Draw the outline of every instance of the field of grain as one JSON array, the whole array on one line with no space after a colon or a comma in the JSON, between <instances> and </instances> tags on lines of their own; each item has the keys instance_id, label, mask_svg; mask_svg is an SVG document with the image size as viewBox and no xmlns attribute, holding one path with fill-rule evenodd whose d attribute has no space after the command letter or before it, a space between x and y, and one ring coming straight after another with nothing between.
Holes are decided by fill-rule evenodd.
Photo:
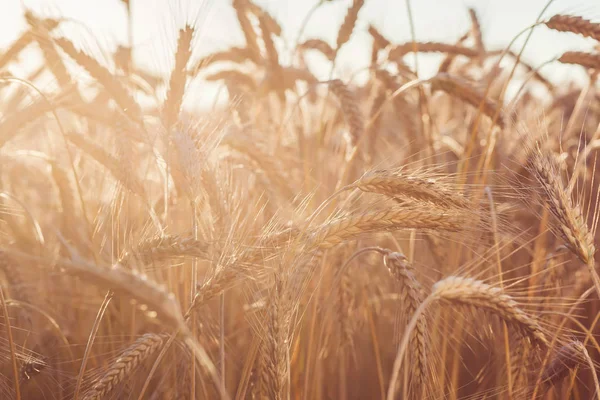
<instances>
[{"instance_id":1,"label":"field of grain","mask_svg":"<svg viewBox=\"0 0 600 400\"><path fill-rule=\"evenodd\" d=\"M573 64L588 76L583 84L557 84L545 78L538 65L525 63L519 47L493 48L482 40L482 27L474 10L459 42L392 42L371 25L372 55L365 79L336 74L337 55L355 35L365 0L352 0L334 43L301 34L297 43L283 43L279 21L251 0L234 0L232 6L246 44L198 58L193 53L198 27L192 22L179 25L171 75L157 76L134 62L131 48L122 47L101 57L60 32L70 21L27 10L28 30L0 54L0 399L600 399L597 366L599 359L600 282L595 244L600 211L597 172L600 141L600 46L564 53L550 63ZM523 30L521 39L535 30L552 30L600 41L600 25L578 15L542 15L537 23ZM201 95L203 84L218 85L221 99L209 110L191 111L181 106L184 97ZM426 80L414 73L414 56L426 53L442 54L436 74ZM312 57L331 70L330 79L317 79L309 61ZM26 76L10 73L21 64L34 71ZM54 86L35 84L49 76Z\"/></svg>"}]
</instances>

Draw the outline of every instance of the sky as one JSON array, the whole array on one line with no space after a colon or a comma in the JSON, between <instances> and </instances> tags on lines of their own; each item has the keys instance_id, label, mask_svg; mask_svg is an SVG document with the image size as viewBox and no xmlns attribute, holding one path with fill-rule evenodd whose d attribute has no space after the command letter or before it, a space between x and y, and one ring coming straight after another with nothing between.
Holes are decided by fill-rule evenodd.
<instances>
[{"instance_id":1,"label":"sky","mask_svg":"<svg viewBox=\"0 0 600 400\"><path fill-rule=\"evenodd\" d=\"M244 42L231 6L231 0L131 0L133 37L136 60L148 68L162 72L169 71L172 65L177 29L187 21L195 21L198 28L193 52L197 57ZM475 9L482 24L484 40L489 49L500 49L507 45L516 34L534 22L548 0L410 0L417 40L455 42L469 27L468 7ZM69 20L62 24L59 31L96 55L114 49L118 43L127 43L127 17L122 0L0 0L2 11L0 15L0 48L5 48L26 28L22 15L25 6L41 16L64 16ZM370 54L370 38L366 28L372 23L385 35L395 42L409 41L411 36L406 0L366 0L366 4L359 15L359 22L351 41L340 54L340 74L348 74L365 66ZM594 41L571 34L553 32L542 26L536 29L524 54L525 60L538 65L559 55L566 50L592 50ZM254 0L266 9L284 26L284 38L287 45L295 42L304 17L318 0ZM314 14L307 25L302 38L318 37L333 42L351 0L334 0L326 3ZM555 0L545 14L547 18L556 13L576 14L600 23L600 0ZM582 76L582 71L552 63L541 71L556 81L567 80L578 74ZM433 71L434 58L419 55L420 75L427 75ZM10 70L18 75L20 70Z\"/></svg>"}]
</instances>

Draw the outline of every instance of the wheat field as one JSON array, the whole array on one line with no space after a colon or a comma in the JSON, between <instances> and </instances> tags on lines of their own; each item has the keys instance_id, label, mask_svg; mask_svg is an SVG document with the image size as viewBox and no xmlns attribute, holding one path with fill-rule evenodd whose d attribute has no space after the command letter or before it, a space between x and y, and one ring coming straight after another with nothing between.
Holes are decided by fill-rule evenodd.
<instances>
[{"instance_id":1,"label":"wheat field","mask_svg":"<svg viewBox=\"0 0 600 400\"><path fill-rule=\"evenodd\" d=\"M482 39L484 28L474 10L468 10L471 23L457 42L393 42L370 24L371 58L363 80L336 73L337 55L355 36L365 0L351 0L334 42L299 34L297 43L284 43L280 22L251 0L233 0L231 6L246 44L198 58L193 51L199 28L191 17L179 26L171 73L162 77L136 64L131 46L100 55L60 32L68 20L26 11L27 30L0 54L0 366L0 398L13 399L600 399L598 378L600 287L595 246L600 215L597 150L600 146L600 24L578 15L550 15L523 29L521 39L535 30L551 30L595 42L588 52L568 50L550 63L574 64L587 80L559 85L545 77L540 63L527 64L519 46L492 47ZM182 108L185 97L198 95L204 84L218 85L220 98L208 111ZM416 74L415 56L431 53L442 55L435 74L427 79ZM309 61L312 57L330 69L329 79L317 79ZM10 72L31 61L25 52L37 53L34 69L24 77ZM51 86L37 85L44 78L55 83Z\"/></svg>"}]
</instances>

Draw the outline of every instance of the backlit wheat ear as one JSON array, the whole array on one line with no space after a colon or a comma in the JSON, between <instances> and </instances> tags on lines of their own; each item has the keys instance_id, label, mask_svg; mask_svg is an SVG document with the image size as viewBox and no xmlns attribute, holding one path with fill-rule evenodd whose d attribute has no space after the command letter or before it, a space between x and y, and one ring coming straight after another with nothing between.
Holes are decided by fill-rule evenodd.
<instances>
[{"instance_id":1,"label":"backlit wheat ear","mask_svg":"<svg viewBox=\"0 0 600 400\"><path fill-rule=\"evenodd\" d=\"M504 116L498 103L482 95L484 94L476 88L473 83L462 78L446 74L438 74L431 79L431 85L432 91L439 90L443 91L451 96L459 98L477 109L481 108L482 113L493 119L496 118L495 122L500 128L504 128Z\"/></svg>"},{"instance_id":2,"label":"backlit wheat ear","mask_svg":"<svg viewBox=\"0 0 600 400\"><path fill-rule=\"evenodd\" d=\"M579 34L585 37L589 37L594 39L600 41L600 23L594 23L579 16L559 15L552 16L545 24L551 29L563 32L570 32Z\"/></svg>"},{"instance_id":3,"label":"backlit wheat ear","mask_svg":"<svg viewBox=\"0 0 600 400\"><path fill-rule=\"evenodd\" d=\"M341 109L348 124L350 132L352 146L354 147L364 132L364 120L363 115L358 105L358 102L355 96L349 88L340 80L337 79L329 82L329 87L330 89L338 99L341 105Z\"/></svg>"},{"instance_id":4,"label":"backlit wheat ear","mask_svg":"<svg viewBox=\"0 0 600 400\"><path fill-rule=\"evenodd\" d=\"M26 20L35 34L36 39L44 57L48 67L55 77L61 87L65 87L71 83L71 78L54 44L49 37L49 33L48 24L46 24L31 15ZM54 28L53 23L49 28Z\"/></svg>"},{"instance_id":5,"label":"backlit wheat ear","mask_svg":"<svg viewBox=\"0 0 600 400\"><path fill-rule=\"evenodd\" d=\"M538 322L522 310L512 297L505 293L500 288L494 287L483 282L472 278L465 278L456 276L452 276L439 281L434 285L430 296L435 299L446 301L452 303L460 304L482 309L491 312L516 328L531 338L533 342L548 347L550 343Z\"/></svg>"},{"instance_id":6,"label":"backlit wheat ear","mask_svg":"<svg viewBox=\"0 0 600 400\"><path fill-rule=\"evenodd\" d=\"M125 114L138 123L142 122L141 112L140 108L128 91L108 69L100 64L97 60L83 52L76 49L72 42L65 38L53 39L57 45L83 68L104 87Z\"/></svg>"},{"instance_id":7,"label":"backlit wheat ear","mask_svg":"<svg viewBox=\"0 0 600 400\"><path fill-rule=\"evenodd\" d=\"M580 65L589 69L600 70L600 53L590 53L582 52L570 51L564 53L558 60L559 62L567 64L573 64Z\"/></svg>"},{"instance_id":8,"label":"backlit wheat ear","mask_svg":"<svg viewBox=\"0 0 600 400\"><path fill-rule=\"evenodd\" d=\"M430 202L440 207L450 207L467 208L472 207L470 201L455 190L450 187L444 187L444 183L437 181L433 178L420 177L418 173L412 174L409 172L395 171L379 171L375 170L367 173L349 186L367 192L383 194L391 197L408 198Z\"/></svg>"},{"instance_id":9,"label":"backlit wheat ear","mask_svg":"<svg viewBox=\"0 0 600 400\"><path fill-rule=\"evenodd\" d=\"M399 282L403 305L409 318L415 313L424 298L424 291L422 286L416 278L408 261L403 254L394 252L388 252L384 257L384 264L389 270L392 276ZM418 321L410 341L410 347L413 352L416 384L417 390L421 390L422 385L426 384L427 374L427 349L426 345L427 325L426 315L424 313L419 316Z\"/></svg>"},{"instance_id":10,"label":"backlit wheat ear","mask_svg":"<svg viewBox=\"0 0 600 400\"><path fill-rule=\"evenodd\" d=\"M560 174L560 169L555 158L552 154L544 152L538 143L532 153L527 167L532 173L539 185L545 197L549 210L558 221L558 230L563 237L568 248L586 264L594 261L595 247L593 234L589 230L579 205L574 203L567 188L564 184Z\"/></svg>"},{"instance_id":11,"label":"backlit wheat ear","mask_svg":"<svg viewBox=\"0 0 600 400\"><path fill-rule=\"evenodd\" d=\"M266 337L264 343L264 357L263 372L266 378L263 388L270 399L281 400L285 398L285 390L286 378L288 367L288 317L285 308L284 300L282 291L283 289L281 282L277 281L275 285L275 290L271 298L267 313L267 322Z\"/></svg>"},{"instance_id":12,"label":"backlit wheat ear","mask_svg":"<svg viewBox=\"0 0 600 400\"><path fill-rule=\"evenodd\" d=\"M105 398L111 394L115 387L126 379L131 378L131 374L135 371L138 366L154 355L168 337L168 335L163 335L150 333L144 335L138 339L122 352L115 362L109 366L109 367L88 392L86 392L83 398L85 400L100 400Z\"/></svg>"},{"instance_id":13,"label":"backlit wheat ear","mask_svg":"<svg viewBox=\"0 0 600 400\"><path fill-rule=\"evenodd\" d=\"M194 28L188 25L179 31L179 36L177 44L177 50L175 56L175 63L171 75L169 83L169 88L167 93L163 111L163 115L166 128L169 129L179 120L179 115L185 88L187 73L187 64L191 55L191 45L194 34Z\"/></svg>"},{"instance_id":14,"label":"backlit wheat ear","mask_svg":"<svg viewBox=\"0 0 600 400\"><path fill-rule=\"evenodd\" d=\"M381 211L371 211L337 218L311 231L309 238L310 247L325 249L333 247L347 240L353 239L362 234L375 232L408 229L419 229L423 230L434 229L445 231L460 231L465 229L476 220L475 216L471 213L449 210L438 209L430 206L415 206L392 208Z\"/></svg>"},{"instance_id":15,"label":"backlit wheat ear","mask_svg":"<svg viewBox=\"0 0 600 400\"><path fill-rule=\"evenodd\" d=\"M195 257L204 259L208 259L208 244L195 239L191 236L173 235L167 235L145 240L138 243L132 250L125 253L120 260L121 265L131 266L134 262L138 261L143 265L150 265L153 263L172 258L189 257Z\"/></svg>"},{"instance_id":16,"label":"backlit wheat ear","mask_svg":"<svg viewBox=\"0 0 600 400\"><path fill-rule=\"evenodd\" d=\"M348 10L343 22L338 32L336 43L336 50L338 51L343 45L349 41L355 27L358 18L358 14L360 10L364 4L364 0L353 0L352 4Z\"/></svg>"}]
</instances>

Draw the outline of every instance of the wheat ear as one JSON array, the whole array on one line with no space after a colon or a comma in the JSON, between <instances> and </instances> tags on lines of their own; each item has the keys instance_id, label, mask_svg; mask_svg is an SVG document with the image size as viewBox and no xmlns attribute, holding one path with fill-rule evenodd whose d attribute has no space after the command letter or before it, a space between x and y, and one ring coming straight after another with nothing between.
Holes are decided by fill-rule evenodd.
<instances>
[{"instance_id":1,"label":"wheat ear","mask_svg":"<svg viewBox=\"0 0 600 400\"><path fill-rule=\"evenodd\" d=\"M117 359L97 381L89 391L85 393L83 400L100 400L109 396L115 387L129 377L139 365L143 363L153 355L162 346L167 335L148 333L138 339L123 351Z\"/></svg>"},{"instance_id":2,"label":"wheat ear","mask_svg":"<svg viewBox=\"0 0 600 400\"><path fill-rule=\"evenodd\" d=\"M560 14L552 17L545 23L547 27L556 31L577 33L585 37L589 37L594 39L600 41L600 23L592 23L592 22L579 16L560 15Z\"/></svg>"},{"instance_id":3,"label":"wheat ear","mask_svg":"<svg viewBox=\"0 0 600 400\"><path fill-rule=\"evenodd\" d=\"M352 4L348 10L343 22L339 29L336 41L336 51L338 51L343 45L349 41L355 27L358 18L358 14L360 10L364 4L365 0L353 0Z\"/></svg>"},{"instance_id":4,"label":"wheat ear","mask_svg":"<svg viewBox=\"0 0 600 400\"><path fill-rule=\"evenodd\" d=\"M421 205L417 206L392 208L379 211L372 211L340 217L324 224L310 232L308 246L323 249L331 248L342 242L353 239L364 233L408 229L435 229L445 231L460 231L466 229L467 224L474 222L475 216L466 212L440 209L433 207Z\"/></svg>"},{"instance_id":5,"label":"wheat ear","mask_svg":"<svg viewBox=\"0 0 600 400\"><path fill-rule=\"evenodd\" d=\"M458 192L449 187L444 187L443 183L439 182L432 178L421 177L417 174L404 173L400 171L395 172L387 170L376 170L367 173L349 186L349 188L357 188L363 191L368 192L382 194L392 197L409 198L417 200L430 202L440 207L447 207L468 208L472 206L469 200Z\"/></svg>"},{"instance_id":6,"label":"wheat ear","mask_svg":"<svg viewBox=\"0 0 600 400\"><path fill-rule=\"evenodd\" d=\"M389 270L391 274L401 285L400 289L402 301L409 316L413 316L423 300L423 288L415 276L411 265L403 254L395 252L388 252L384 257L384 264ZM418 321L410 342L410 347L413 352L415 371L416 387L420 388L426 383L427 373L427 349L426 345L427 323L425 312L418 317Z\"/></svg>"},{"instance_id":7,"label":"wheat ear","mask_svg":"<svg viewBox=\"0 0 600 400\"><path fill-rule=\"evenodd\" d=\"M188 25L179 31L179 35L176 54L175 55L175 63L169 81L169 88L166 97L163 109L163 115L166 128L169 129L178 121L185 88L187 73L187 64L191 55L191 44L194 34L194 28Z\"/></svg>"},{"instance_id":8,"label":"wheat ear","mask_svg":"<svg viewBox=\"0 0 600 400\"><path fill-rule=\"evenodd\" d=\"M472 82L459 77L446 74L438 74L432 78L431 83L432 91L441 90L452 96L460 99L478 109L480 108L483 113L492 119L495 118L495 122L500 128L504 128L504 117L502 112L498 103L488 98L479 90L475 86Z\"/></svg>"},{"instance_id":9,"label":"wheat ear","mask_svg":"<svg viewBox=\"0 0 600 400\"><path fill-rule=\"evenodd\" d=\"M83 52L76 49L72 42L65 38L53 39L62 49L66 53L82 67L104 87L125 114L138 123L142 122L141 112L140 108L128 91L109 70L100 64L97 60Z\"/></svg>"},{"instance_id":10,"label":"wheat ear","mask_svg":"<svg viewBox=\"0 0 600 400\"><path fill-rule=\"evenodd\" d=\"M564 53L558 60L559 62L567 64L573 64L580 65L586 68L596 70L600 69L600 54L596 53L590 53L573 51L569 51Z\"/></svg>"},{"instance_id":11,"label":"wheat ear","mask_svg":"<svg viewBox=\"0 0 600 400\"><path fill-rule=\"evenodd\" d=\"M595 262L594 258L595 252L594 236L588 227L579 204L574 204L569 193L569 188L565 186L561 178L560 169L555 158L550 154L543 152L538 142L528 162L528 167L545 195L549 210L558 222L558 231L565 241L567 247L585 263L589 268L596 291L600 297L600 279L595 269Z\"/></svg>"}]
</instances>

